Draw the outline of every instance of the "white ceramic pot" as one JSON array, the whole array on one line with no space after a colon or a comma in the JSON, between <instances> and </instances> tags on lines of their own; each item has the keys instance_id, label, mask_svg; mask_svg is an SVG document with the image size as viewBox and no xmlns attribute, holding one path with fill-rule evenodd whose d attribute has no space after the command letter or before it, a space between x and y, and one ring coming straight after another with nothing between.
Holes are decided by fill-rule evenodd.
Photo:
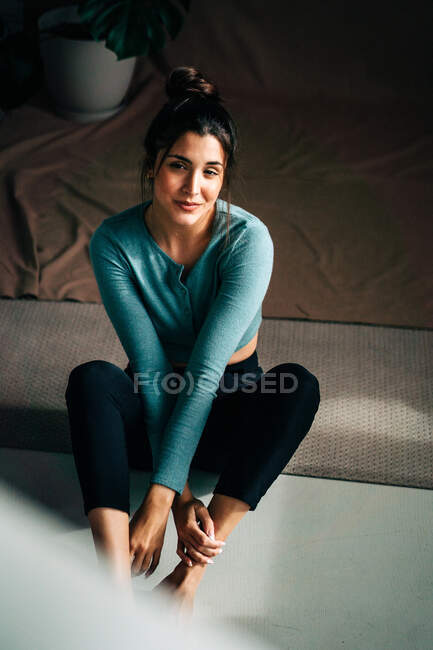
<instances>
[{"instance_id":1,"label":"white ceramic pot","mask_svg":"<svg viewBox=\"0 0 433 650\"><path fill-rule=\"evenodd\" d=\"M122 102L130 83L137 57L133 57L118 61L115 53L105 47L105 41L99 41L69 38L58 36L47 38L41 34L40 39L40 52L44 67L46 86L54 102L56 112L62 116L81 123L93 122L107 119L122 110L125 106ZM77 5L48 10L38 18L38 29L42 30L64 22L81 22L77 10Z\"/></svg>"}]
</instances>

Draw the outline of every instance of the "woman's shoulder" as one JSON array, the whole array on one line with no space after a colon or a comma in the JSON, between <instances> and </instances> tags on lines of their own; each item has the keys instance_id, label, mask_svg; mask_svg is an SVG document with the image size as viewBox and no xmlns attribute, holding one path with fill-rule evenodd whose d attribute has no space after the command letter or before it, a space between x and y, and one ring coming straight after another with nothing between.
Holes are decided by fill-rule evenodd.
<instances>
[{"instance_id":1,"label":"woman's shoulder","mask_svg":"<svg viewBox=\"0 0 433 650\"><path fill-rule=\"evenodd\" d=\"M117 225L131 223L136 221L143 213L144 208L147 202L143 203L140 203L129 207L104 219L101 224L109 227L111 226L115 227Z\"/></svg>"},{"instance_id":2,"label":"woman's shoulder","mask_svg":"<svg viewBox=\"0 0 433 650\"><path fill-rule=\"evenodd\" d=\"M138 230L142 227L141 222L143 211L143 202L139 204L129 207L104 219L99 225L93 233L92 238L96 238L99 234L103 234L121 242L128 241L131 237L135 238Z\"/></svg>"},{"instance_id":3,"label":"woman's shoulder","mask_svg":"<svg viewBox=\"0 0 433 650\"><path fill-rule=\"evenodd\" d=\"M257 216L251 212L240 206L230 203L230 215L231 221L235 224L239 223L248 226L246 227L260 226L261 225L266 227L265 223ZM225 200L217 199L217 208L220 215L225 216L229 213L229 204Z\"/></svg>"},{"instance_id":4,"label":"woman's shoulder","mask_svg":"<svg viewBox=\"0 0 433 650\"><path fill-rule=\"evenodd\" d=\"M230 227L234 230L256 231L269 234L269 230L265 222L257 215L240 206L230 203ZM218 209L221 215L225 217L228 213L229 208L227 202L220 199L218 199Z\"/></svg>"},{"instance_id":5,"label":"woman's shoulder","mask_svg":"<svg viewBox=\"0 0 433 650\"><path fill-rule=\"evenodd\" d=\"M247 259L257 260L259 258L273 258L274 246L269 230L265 223L256 215L242 207L234 204L230 204L230 227L228 241L228 245L223 248L223 257L226 265L232 263L239 258L240 264ZM228 206L226 202L219 202L220 215L226 215L228 211ZM223 238L225 227L225 219L221 219L220 226Z\"/></svg>"}]
</instances>

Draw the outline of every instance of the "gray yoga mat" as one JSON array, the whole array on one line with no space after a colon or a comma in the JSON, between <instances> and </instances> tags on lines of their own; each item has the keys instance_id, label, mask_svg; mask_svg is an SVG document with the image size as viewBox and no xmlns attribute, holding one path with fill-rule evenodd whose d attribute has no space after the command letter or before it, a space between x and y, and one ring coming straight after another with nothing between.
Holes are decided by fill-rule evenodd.
<instances>
[{"instance_id":1,"label":"gray yoga mat","mask_svg":"<svg viewBox=\"0 0 433 650\"><path fill-rule=\"evenodd\" d=\"M274 319L267 318L261 326L257 351L264 372L281 362L295 362L304 366L316 375L320 383L321 403L310 431L285 469L284 473L346 480L426 488L433 488L433 411L433 345L433 331L390 327ZM128 360L102 305L90 303L0 299L1 370L0 417L0 446L70 453L69 425L64 395L70 370L78 364L94 359L106 359L124 368Z\"/></svg>"}]
</instances>

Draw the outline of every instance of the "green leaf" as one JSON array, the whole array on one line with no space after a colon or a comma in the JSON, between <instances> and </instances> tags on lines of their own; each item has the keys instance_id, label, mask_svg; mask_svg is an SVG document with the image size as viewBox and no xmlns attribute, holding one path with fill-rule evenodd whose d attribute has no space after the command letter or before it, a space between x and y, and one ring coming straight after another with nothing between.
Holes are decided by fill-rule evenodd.
<instances>
[{"instance_id":1,"label":"green leaf","mask_svg":"<svg viewBox=\"0 0 433 650\"><path fill-rule=\"evenodd\" d=\"M148 31L149 38L151 42L152 49L158 50L164 47L165 43L165 32L157 10L150 8L146 15Z\"/></svg>"},{"instance_id":2,"label":"green leaf","mask_svg":"<svg viewBox=\"0 0 433 650\"><path fill-rule=\"evenodd\" d=\"M172 39L178 34L183 23L184 17L177 7L169 0L82 0L79 4L78 13L82 21L86 23L93 38L98 41L106 40L106 47L116 53L118 60L136 56L147 55L150 50L155 51L164 47L166 39L165 28ZM182 4L185 8L189 7L189 2L182 0Z\"/></svg>"},{"instance_id":3,"label":"green leaf","mask_svg":"<svg viewBox=\"0 0 433 650\"><path fill-rule=\"evenodd\" d=\"M183 23L183 17L180 11L168 0L159 0L157 9L158 13L172 40L178 35Z\"/></svg>"},{"instance_id":4,"label":"green leaf","mask_svg":"<svg viewBox=\"0 0 433 650\"><path fill-rule=\"evenodd\" d=\"M110 30L116 27L117 23L121 20L121 14L125 7L125 0L109 0L109 2L101 2L101 0L86 0L78 7L78 13L82 21L88 24L90 30L92 35L95 40L104 40L107 36Z\"/></svg>"},{"instance_id":5,"label":"green leaf","mask_svg":"<svg viewBox=\"0 0 433 650\"><path fill-rule=\"evenodd\" d=\"M128 26L127 22L121 22L111 30L106 40L106 47L116 53L118 60L129 58L135 56L143 56L148 54L150 43L147 33L137 30L137 25L134 26L134 33L130 25Z\"/></svg>"},{"instance_id":6,"label":"green leaf","mask_svg":"<svg viewBox=\"0 0 433 650\"><path fill-rule=\"evenodd\" d=\"M117 23L122 20L122 3L118 1L117 6L115 6L108 8L104 11L96 16L90 24L91 33L95 40L102 40L106 38L110 30L116 27Z\"/></svg>"}]
</instances>

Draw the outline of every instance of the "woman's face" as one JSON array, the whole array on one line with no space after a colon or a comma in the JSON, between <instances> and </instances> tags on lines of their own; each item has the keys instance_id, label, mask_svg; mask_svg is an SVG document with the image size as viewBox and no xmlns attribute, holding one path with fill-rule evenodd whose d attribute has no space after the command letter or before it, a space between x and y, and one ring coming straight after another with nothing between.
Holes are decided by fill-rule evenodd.
<instances>
[{"instance_id":1,"label":"woman's face","mask_svg":"<svg viewBox=\"0 0 433 650\"><path fill-rule=\"evenodd\" d=\"M153 194L153 204L156 211L162 211L179 225L191 225L209 217L217 199L223 183L225 158L223 147L220 142L215 136L209 135L201 136L194 132L188 131L175 142L154 179ZM162 149L158 154L154 172L158 169L163 153ZM184 204L194 204L189 207Z\"/></svg>"}]
</instances>

